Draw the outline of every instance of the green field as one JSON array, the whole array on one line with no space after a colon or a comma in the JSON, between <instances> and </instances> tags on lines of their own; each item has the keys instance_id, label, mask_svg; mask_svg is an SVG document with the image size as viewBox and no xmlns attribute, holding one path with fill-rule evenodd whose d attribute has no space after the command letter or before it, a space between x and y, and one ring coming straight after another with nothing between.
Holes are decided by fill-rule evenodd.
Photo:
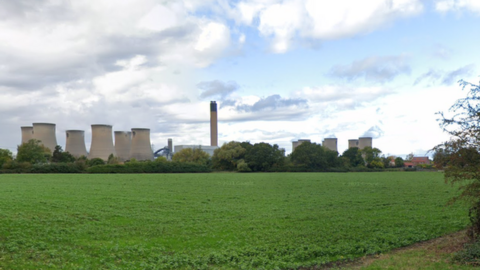
<instances>
[{"instance_id":1,"label":"green field","mask_svg":"<svg viewBox=\"0 0 480 270\"><path fill-rule=\"evenodd\" d=\"M214 269L285 269L316 265L378 253L436 237L465 228L468 224L466 207L461 205L446 206L446 201L456 193L456 189L444 183L442 173L385 172L381 173L273 173L251 174L227 173L194 174L54 175L0 175L0 269L183 269L197 268Z\"/></svg>"}]
</instances>

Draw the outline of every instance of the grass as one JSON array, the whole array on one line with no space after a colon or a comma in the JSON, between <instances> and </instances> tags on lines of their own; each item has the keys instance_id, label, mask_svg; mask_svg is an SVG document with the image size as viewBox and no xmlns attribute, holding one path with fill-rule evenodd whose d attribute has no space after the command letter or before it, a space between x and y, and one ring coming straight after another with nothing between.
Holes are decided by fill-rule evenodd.
<instances>
[{"instance_id":1,"label":"grass","mask_svg":"<svg viewBox=\"0 0 480 270\"><path fill-rule=\"evenodd\" d=\"M348 260L371 254L377 254L460 230L468 225L466 208L459 205L445 207L447 200L455 194L456 189L443 183L443 175L439 173L392 173L303 173L239 174L225 173L203 174L83 175L0 175L0 269L192 269L283 269L314 266L340 260Z\"/></svg>"}]
</instances>

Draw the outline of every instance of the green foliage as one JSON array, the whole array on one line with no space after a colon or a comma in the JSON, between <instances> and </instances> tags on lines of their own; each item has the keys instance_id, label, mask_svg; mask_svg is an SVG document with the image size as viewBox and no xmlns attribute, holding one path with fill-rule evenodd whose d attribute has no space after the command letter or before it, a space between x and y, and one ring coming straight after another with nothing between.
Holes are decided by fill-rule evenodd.
<instances>
[{"instance_id":1,"label":"green foliage","mask_svg":"<svg viewBox=\"0 0 480 270\"><path fill-rule=\"evenodd\" d=\"M319 144L313 143L307 141L296 147L290 156L292 162L297 165L304 166L308 168L312 168L323 169L327 167L326 149Z\"/></svg>"},{"instance_id":2,"label":"green foliage","mask_svg":"<svg viewBox=\"0 0 480 270\"><path fill-rule=\"evenodd\" d=\"M398 168L404 167L404 161L401 157L397 157L396 159L395 157L395 167L399 167Z\"/></svg>"},{"instance_id":3,"label":"green foliage","mask_svg":"<svg viewBox=\"0 0 480 270\"><path fill-rule=\"evenodd\" d=\"M362 165L360 166L364 166L365 162L362 156L362 152L360 151L358 147L353 147L348 149L343 152L342 157L346 159L348 162L349 163L345 164L346 162L343 163L347 166L349 166L356 167Z\"/></svg>"},{"instance_id":4,"label":"green foliage","mask_svg":"<svg viewBox=\"0 0 480 270\"><path fill-rule=\"evenodd\" d=\"M443 203L454 193L451 188L443 184L442 174L428 172L408 173L397 172L393 173L290 173L246 174L224 173L199 174L53 175L1 175L0 204L2 222L0 222L0 268L5 269L289 269L321 269L327 263L363 257L368 254L377 254L460 230L468 224L467 211L458 204L446 208Z\"/></svg>"},{"instance_id":5,"label":"green foliage","mask_svg":"<svg viewBox=\"0 0 480 270\"><path fill-rule=\"evenodd\" d=\"M107 161L107 164L111 165L120 164L120 162L117 157L116 157L112 154L110 154Z\"/></svg>"},{"instance_id":6,"label":"green foliage","mask_svg":"<svg viewBox=\"0 0 480 270\"><path fill-rule=\"evenodd\" d=\"M238 169L239 161L243 160L247 151L245 148L243 148L239 142L232 141L228 143L225 143L219 148L214 151L214 155L212 157L212 168L219 170L232 171Z\"/></svg>"},{"instance_id":7,"label":"green foliage","mask_svg":"<svg viewBox=\"0 0 480 270\"><path fill-rule=\"evenodd\" d=\"M369 164L374 160L379 161L380 155L382 153L380 149L376 148L368 147L366 147L361 150L361 152L362 154L366 163Z\"/></svg>"},{"instance_id":8,"label":"green foliage","mask_svg":"<svg viewBox=\"0 0 480 270\"><path fill-rule=\"evenodd\" d=\"M203 165L207 165L207 162L208 164L210 158L209 154L204 151L200 148L185 148L180 151L174 154L172 158L173 161L185 163L194 163Z\"/></svg>"},{"instance_id":9,"label":"green foliage","mask_svg":"<svg viewBox=\"0 0 480 270\"><path fill-rule=\"evenodd\" d=\"M13 156L11 151L7 149L0 149L0 170L4 164L13 160Z\"/></svg>"},{"instance_id":10,"label":"green foliage","mask_svg":"<svg viewBox=\"0 0 480 270\"><path fill-rule=\"evenodd\" d=\"M89 167L101 165L105 165L106 163L103 159L99 158L94 158L89 160L88 159L87 163Z\"/></svg>"},{"instance_id":11,"label":"green foliage","mask_svg":"<svg viewBox=\"0 0 480 270\"><path fill-rule=\"evenodd\" d=\"M153 161L161 163L166 162L168 162L167 158L163 156L160 156L158 157Z\"/></svg>"},{"instance_id":12,"label":"green foliage","mask_svg":"<svg viewBox=\"0 0 480 270\"><path fill-rule=\"evenodd\" d=\"M32 139L27 142L22 144L17 147L17 153L16 160L19 162L27 162L33 164L42 163L46 163L50 159L51 153L50 149L47 148L41 144L41 141Z\"/></svg>"},{"instance_id":13,"label":"green foliage","mask_svg":"<svg viewBox=\"0 0 480 270\"><path fill-rule=\"evenodd\" d=\"M75 162L75 157L73 156L68 152L64 152L61 146L59 145L57 145L50 159L51 162L58 163L71 163Z\"/></svg>"},{"instance_id":14,"label":"green foliage","mask_svg":"<svg viewBox=\"0 0 480 270\"><path fill-rule=\"evenodd\" d=\"M237 170L240 172L251 172L251 170L247 163L246 164L244 160L240 160L237 165Z\"/></svg>"},{"instance_id":15,"label":"green foliage","mask_svg":"<svg viewBox=\"0 0 480 270\"><path fill-rule=\"evenodd\" d=\"M93 166L87 169L87 173L194 173L209 172L211 171L208 166L201 164L194 163L178 162L174 161L168 162L142 161L144 162L128 162L123 165L117 164L101 165Z\"/></svg>"},{"instance_id":16,"label":"green foliage","mask_svg":"<svg viewBox=\"0 0 480 270\"><path fill-rule=\"evenodd\" d=\"M471 243L467 243L464 248L460 251L456 253L452 259L455 262L469 265L474 266L480 266L480 241L476 241Z\"/></svg>"},{"instance_id":17,"label":"green foliage","mask_svg":"<svg viewBox=\"0 0 480 270\"><path fill-rule=\"evenodd\" d=\"M380 158L375 158L377 159L372 160L368 165L367 167L372 168L384 168L384 164Z\"/></svg>"},{"instance_id":18,"label":"green foliage","mask_svg":"<svg viewBox=\"0 0 480 270\"><path fill-rule=\"evenodd\" d=\"M283 166L285 158L284 155L284 151L279 149L279 146L275 144L273 146L267 143L263 143L258 143L253 145L247 152L245 156L245 161L248 165L252 171L267 171L271 168L275 166Z\"/></svg>"}]
</instances>

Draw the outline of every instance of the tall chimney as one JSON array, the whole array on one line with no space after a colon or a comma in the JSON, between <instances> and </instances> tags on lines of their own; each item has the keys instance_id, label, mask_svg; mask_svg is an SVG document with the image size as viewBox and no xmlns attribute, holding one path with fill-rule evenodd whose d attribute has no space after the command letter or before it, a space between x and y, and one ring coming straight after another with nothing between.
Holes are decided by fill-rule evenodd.
<instances>
[{"instance_id":1,"label":"tall chimney","mask_svg":"<svg viewBox=\"0 0 480 270\"><path fill-rule=\"evenodd\" d=\"M173 152L173 142L171 138L168 138L168 148L170 152L171 155Z\"/></svg>"},{"instance_id":2,"label":"tall chimney","mask_svg":"<svg viewBox=\"0 0 480 270\"><path fill-rule=\"evenodd\" d=\"M217 106L216 101L211 101L210 106L210 122L211 142L211 146L218 146L218 138L217 119Z\"/></svg>"}]
</instances>

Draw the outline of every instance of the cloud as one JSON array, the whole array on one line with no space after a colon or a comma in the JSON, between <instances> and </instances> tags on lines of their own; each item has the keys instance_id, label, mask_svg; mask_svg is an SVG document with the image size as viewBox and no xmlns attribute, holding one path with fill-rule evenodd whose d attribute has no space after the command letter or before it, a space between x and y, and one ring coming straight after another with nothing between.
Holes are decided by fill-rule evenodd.
<instances>
[{"instance_id":1,"label":"cloud","mask_svg":"<svg viewBox=\"0 0 480 270\"><path fill-rule=\"evenodd\" d=\"M221 99L219 100L223 100L229 95L235 91L238 90L239 86L236 82L232 81L224 82L218 80L215 80L211 81L206 81L198 83L197 86L203 92L200 94L200 98L204 99L205 98L209 98L216 97ZM226 105L222 105L220 106L224 106Z\"/></svg>"},{"instance_id":2,"label":"cloud","mask_svg":"<svg viewBox=\"0 0 480 270\"><path fill-rule=\"evenodd\" d=\"M259 100L252 105L248 105L244 104L235 106L237 111L250 112L256 112L269 110L286 109L288 108L291 109L299 107L300 108L308 108L307 100L298 98L297 99L293 98L283 98L279 95L272 95L265 98Z\"/></svg>"},{"instance_id":3,"label":"cloud","mask_svg":"<svg viewBox=\"0 0 480 270\"><path fill-rule=\"evenodd\" d=\"M383 136L384 132L379 126L376 125L371 127L366 131L365 131L361 137L372 137L373 139L377 139Z\"/></svg>"},{"instance_id":4,"label":"cloud","mask_svg":"<svg viewBox=\"0 0 480 270\"><path fill-rule=\"evenodd\" d=\"M436 58L445 59L449 59L451 56L453 52L452 49L445 47L441 45L437 45L435 46L434 46L432 55Z\"/></svg>"},{"instance_id":5,"label":"cloud","mask_svg":"<svg viewBox=\"0 0 480 270\"><path fill-rule=\"evenodd\" d=\"M448 86L454 84L459 80L465 77L469 76L474 72L475 68L475 64L470 64L463 67L459 68L455 70L447 71L431 69L427 72L419 76L415 81L413 85L416 85L425 82L436 84L440 84Z\"/></svg>"},{"instance_id":6,"label":"cloud","mask_svg":"<svg viewBox=\"0 0 480 270\"><path fill-rule=\"evenodd\" d=\"M351 81L361 77L363 77L368 81L379 82L383 83L384 82L390 81L401 74L409 74L411 69L407 63L407 57L402 55L403 56L391 56L379 57L375 56L356 61L349 65L340 65L334 66L331 70L331 75Z\"/></svg>"},{"instance_id":7,"label":"cloud","mask_svg":"<svg viewBox=\"0 0 480 270\"><path fill-rule=\"evenodd\" d=\"M257 27L261 35L271 38L271 48L273 52L284 53L297 43L302 43L301 39L332 40L351 37L372 32L377 29L385 27L395 20L416 15L424 9L420 0L393 0L387 1L381 0L359 1L340 0L336 1L300 0L266 0L262 1L244 0L236 4L233 13L238 23Z\"/></svg>"},{"instance_id":8,"label":"cloud","mask_svg":"<svg viewBox=\"0 0 480 270\"><path fill-rule=\"evenodd\" d=\"M435 9L439 12L446 13L444 12L453 11L468 10L476 13L480 13L480 2L476 0L439 0L441 1L437 1L435 5Z\"/></svg>"},{"instance_id":9,"label":"cloud","mask_svg":"<svg viewBox=\"0 0 480 270\"><path fill-rule=\"evenodd\" d=\"M370 103L372 103L381 98L395 93L392 89L385 87L352 87L340 85L325 85L327 86L311 87L306 87L303 89L295 92L295 96L302 97L308 100L312 104L314 104L323 110L332 110L336 111L343 110L350 110L358 108Z\"/></svg>"}]
</instances>

